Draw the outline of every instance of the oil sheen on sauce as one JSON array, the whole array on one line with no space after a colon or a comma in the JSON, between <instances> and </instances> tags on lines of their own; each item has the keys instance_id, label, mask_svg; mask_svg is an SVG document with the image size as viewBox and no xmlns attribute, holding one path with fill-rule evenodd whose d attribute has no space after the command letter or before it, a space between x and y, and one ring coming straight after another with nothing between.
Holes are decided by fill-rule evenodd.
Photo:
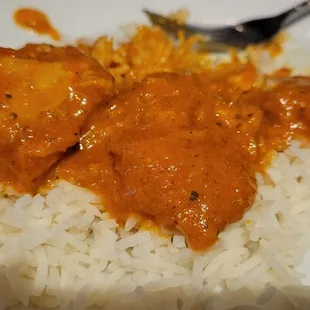
<instances>
[{"instance_id":1,"label":"oil sheen on sauce","mask_svg":"<svg viewBox=\"0 0 310 310\"><path fill-rule=\"evenodd\" d=\"M61 40L61 36L57 30L53 26L50 22L49 18L42 12L38 10L30 8L21 8L14 12L14 20L17 25L23 28L34 32L39 35L47 35L55 41Z\"/></svg>"},{"instance_id":2,"label":"oil sheen on sauce","mask_svg":"<svg viewBox=\"0 0 310 310\"><path fill-rule=\"evenodd\" d=\"M188 243L193 250L202 251L210 247L217 239L218 234L229 224L240 220L245 211L252 205L256 192L255 171L264 171L266 158L270 150L283 151L292 139L302 136L309 136L310 107L307 103L310 95L310 79L306 77L288 77L274 80L275 85L270 88L253 86L257 76L254 68L248 65L230 73L224 73L192 75L159 74L149 77L131 91L123 92L107 105L101 106L91 118L80 141L80 150L70 157L65 158L56 169L56 179L64 179L75 184L89 189L102 197L103 205L122 226L131 215L153 221L157 226L180 231L185 235Z\"/></svg>"},{"instance_id":3,"label":"oil sheen on sauce","mask_svg":"<svg viewBox=\"0 0 310 310\"><path fill-rule=\"evenodd\" d=\"M65 155L66 150L76 144L80 137L80 131L95 105L100 103L112 92L113 80L109 73L93 60L83 55L73 47L53 47L49 45L39 45L29 44L19 50L14 50L6 48L0 48L0 183L5 187L13 186L15 191L26 192L35 192L38 180L51 166Z\"/></svg>"},{"instance_id":4,"label":"oil sheen on sauce","mask_svg":"<svg viewBox=\"0 0 310 310\"><path fill-rule=\"evenodd\" d=\"M284 70L261 81L253 64L234 63L222 66L211 72L188 74L161 73L149 76L140 83L115 95L115 87L113 78L89 58L73 48L55 48L43 45L30 45L19 51L0 49L0 86L0 121L3 120L0 132L0 171L0 179L19 189L17 181L27 190L33 183L40 188L46 186L45 181L55 184L54 180L65 180L87 189L99 195L106 210L123 226L131 216L137 217L141 226L146 222L183 234L192 250L203 251L216 242L218 234L229 224L238 221L252 204L256 193L255 172L263 172L267 166L270 152L285 150L292 139L310 138L310 78L306 76L290 76L288 71Z\"/></svg>"}]
</instances>

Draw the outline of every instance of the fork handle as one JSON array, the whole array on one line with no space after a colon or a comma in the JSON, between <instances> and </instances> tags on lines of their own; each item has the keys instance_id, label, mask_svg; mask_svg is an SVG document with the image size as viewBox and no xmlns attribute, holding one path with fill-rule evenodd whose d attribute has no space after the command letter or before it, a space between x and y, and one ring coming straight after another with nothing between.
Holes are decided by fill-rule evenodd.
<instances>
[{"instance_id":1,"label":"fork handle","mask_svg":"<svg viewBox=\"0 0 310 310\"><path fill-rule=\"evenodd\" d=\"M288 26L298 19L305 15L309 13L310 9L309 1L305 1L297 5L293 8L286 11L279 15L283 18L284 22L283 25Z\"/></svg>"}]
</instances>

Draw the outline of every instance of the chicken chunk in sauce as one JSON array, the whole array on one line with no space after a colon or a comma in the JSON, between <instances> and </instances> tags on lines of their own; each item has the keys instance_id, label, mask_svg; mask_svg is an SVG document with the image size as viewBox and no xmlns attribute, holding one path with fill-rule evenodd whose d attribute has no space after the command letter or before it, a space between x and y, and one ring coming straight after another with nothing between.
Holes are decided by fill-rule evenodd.
<instances>
[{"instance_id":1,"label":"chicken chunk in sauce","mask_svg":"<svg viewBox=\"0 0 310 310\"><path fill-rule=\"evenodd\" d=\"M109 98L113 90L113 80L109 73L107 72L93 60L83 55L74 48L70 47L58 48L45 45L28 45L22 49L16 50L1 48L0 55L0 183L11 186L18 191L34 192L36 185L36 180L42 176L53 164L63 156L67 149L79 141L81 129L96 104Z\"/></svg>"},{"instance_id":2,"label":"chicken chunk in sauce","mask_svg":"<svg viewBox=\"0 0 310 310\"><path fill-rule=\"evenodd\" d=\"M90 120L81 141L80 151L61 163L56 172L57 178L65 179L92 190L102 196L104 205L119 222L124 224L130 216L139 216L142 220L150 220L159 226L183 232L192 248L198 250L203 250L210 246L217 238L218 233L228 224L239 220L246 209L251 206L256 192L256 183L250 157L242 148L234 134L224 127L218 128L215 108L218 103L218 97L203 91L196 77L164 74L148 78L133 90L120 95L106 106L100 107Z\"/></svg>"},{"instance_id":3,"label":"chicken chunk in sauce","mask_svg":"<svg viewBox=\"0 0 310 310\"><path fill-rule=\"evenodd\" d=\"M267 156L271 150L283 151L293 138L310 138L310 79L306 77L270 77L265 81L259 83L255 68L250 64L238 64L208 73L185 75L163 73L150 76L132 89L123 91L114 100L113 78L96 63L72 48L56 48L30 45L19 51L0 49L0 115L0 182L12 185L19 191L34 191L42 176L60 159L59 163L49 174L50 180L64 179L89 189L101 196L105 207L120 224L124 224L130 216L138 217L140 225L150 222L159 226L183 233L194 250L205 250L216 241L218 233L228 224L239 220L247 208L252 205L256 192L255 171L264 171ZM64 157L66 151L79 141L79 151Z\"/></svg>"},{"instance_id":4,"label":"chicken chunk in sauce","mask_svg":"<svg viewBox=\"0 0 310 310\"><path fill-rule=\"evenodd\" d=\"M271 80L274 85L267 90L265 94L256 95L256 104L260 104L260 109L262 109L264 116L261 121L261 124L257 133L257 140L260 150L261 157L272 149L281 152L288 146L292 139L299 139L305 142L310 136L310 77L305 77L296 76L282 79ZM247 99L241 104L247 104Z\"/></svg>"}]
</instances>

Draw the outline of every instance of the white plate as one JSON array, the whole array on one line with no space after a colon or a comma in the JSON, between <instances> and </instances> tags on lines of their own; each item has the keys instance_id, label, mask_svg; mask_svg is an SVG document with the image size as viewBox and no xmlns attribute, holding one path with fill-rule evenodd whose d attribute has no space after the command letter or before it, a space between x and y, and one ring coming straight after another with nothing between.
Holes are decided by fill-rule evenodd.
<instances>
[{"instance_id":1,"label":"white plate","mask_svg":"<svg viewBox=\"0 0 310 310\"><path fill-rule=\"evenodd\" d=\"M124 24L145 22L146 18L142 12L142 8L149 8L164 13L170 12L179 8L188 8L191 13L190 20L195 23L202 24L227 24L254 17L263 16L277 13L300 2L301 0L218 0L156 0L152 1L142 0L114 0L110 1L104 0L55 0L51 1L45 0L0 0L0 44L4 46L17 47L29 41L36 42L49 41L45 38L34 35L16 27L12 19L12 14L15 9L19 7L34 7L45 11L51 19L53 23L67 39L75 39L82 36L94 37L107 32L114 32L119 26ZM301 40L302 43L310 48L310 18L307 18L290 28L290 32L294 38Z\"/></svg>"},{"instance_id":2,"label":"white plate","mask_svg":"<svg viewBox=\"0 0 310 310\"><path fill-rule=\"evenodd\" d=\"M45 0L0 0L0 46L17 48L28 42L43 42L54 43L47 38L24 31L15 25L12 18L14 10L19 7L33 7L44 11L50 18L53 24L60 32L67 42L72 42L78 38L83 37L94 38L102 34L115 34L121 25L146 22L146 18L142 12L142 8L148 8L163 13L167 13L180 8L188 8L191 13L190 19L193 23L204 24L227 24L250 18L275 14L300 2L296 0L215 0L154 0L150 2L146 0L57 0L50 1ZM287 52L282 56L281 61L284 65L289 63L301 68L305 72L310 66L310 59L308 55L310 51L310 16L293 26L288 31L290 38ZM308 276L304 283L310 285L310 254L301 268L301 272L306 272Z\"/></svg>"},{"instance_id":3,"label":"white plate","mask_svg":"<svg viewBox=\"0 0 310 310\"><path fill-rule=\"evenodd\" d=\"M12 18L13 11L19 7L35 7L47 13L53 24L61 33L66 43L72 43L78 38L83 37L94 38L106 33L115 35L122 25L126 25L134 23L142 23L148 21L142 12L142 8L148 8L165 14L180 8L188 8L191 14L190 21L197 24L228 24L251 18L265 16L278 13L301 2L301 0L219 0L156 0L152 1L142 0L66 0L0 0L0 46L18 48L27 42L40 43L56 43L43 36L37 36L16 26ZM310 73L310 59L307 51L310 47L310 17L304 19L292 27L288 31L290 39L288 43L288 52L282 55L277 61L278 65L296 67L298 73Z\"/></svg>"}]
</instances>

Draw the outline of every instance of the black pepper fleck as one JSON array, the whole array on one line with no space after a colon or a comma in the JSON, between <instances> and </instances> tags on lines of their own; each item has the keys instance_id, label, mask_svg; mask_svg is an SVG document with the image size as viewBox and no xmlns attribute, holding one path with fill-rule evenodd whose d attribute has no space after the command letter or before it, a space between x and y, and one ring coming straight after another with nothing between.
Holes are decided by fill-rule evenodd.
<instances>
[{"instance_id":1,"label":"black pepper fleck","mask_svg":"<svg viewBox=\"0 0 310 310\"><path fill-rule=\"evenodd\" d=\"M11 99L12 97L12 95L8 93L5 94L6 98Z\"/></svg>"},{"instance_id":2,"label":"black pepper fleck","mask_svg":"<svg viewBox=\"0 0 310 310\"><path fill-rule=\"evenodd\" d=\"M12 119L15 119L19 116L15 113L10 113L10 115Z\"/></svg>"},{"instance_id":3,"label":"black pepper fleck","mask_svg":"<svg viewBox=\"0 0 310 310\"><path fill-rule=\"evenodd\" d=\"M195 191L192 191L189 199L190 201L194 201L198 199L199 197L199 193Z\"/></svg>"}]
</instances>

